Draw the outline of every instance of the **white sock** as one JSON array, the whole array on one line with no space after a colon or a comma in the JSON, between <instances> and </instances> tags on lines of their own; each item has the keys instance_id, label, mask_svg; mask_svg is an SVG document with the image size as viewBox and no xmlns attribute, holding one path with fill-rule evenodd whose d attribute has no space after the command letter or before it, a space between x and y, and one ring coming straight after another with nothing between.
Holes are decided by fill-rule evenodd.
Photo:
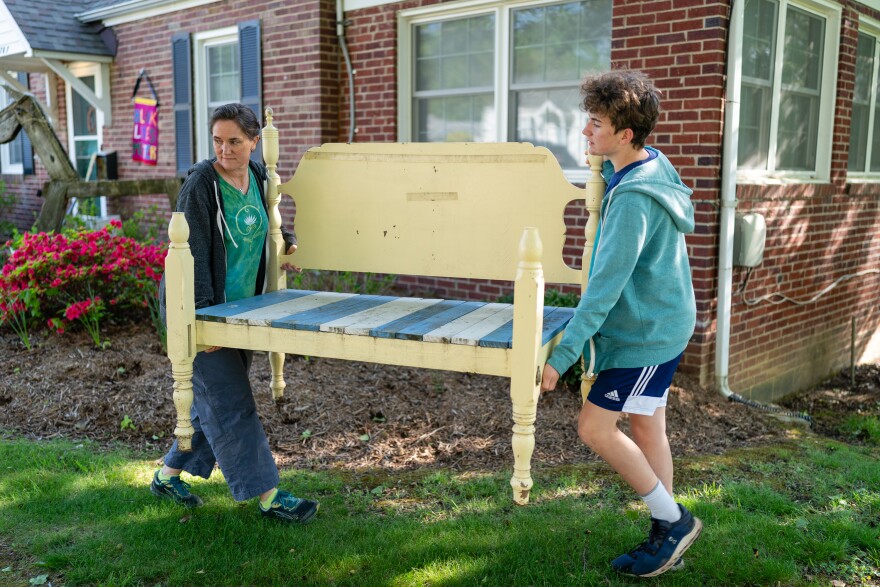
<instances>
[{"instance_id":1,"label":"white sock","mask_svg":"<svg viewBox=\"0 0 880 587\"><path fill-rule=\"evenodd\" d=\"M650 509L652 518L667 521L673 523L679 520L681 516L680 510L673 498L666 490L660 481L649 494L640 497Z\"/></svg>"}]
</instances>

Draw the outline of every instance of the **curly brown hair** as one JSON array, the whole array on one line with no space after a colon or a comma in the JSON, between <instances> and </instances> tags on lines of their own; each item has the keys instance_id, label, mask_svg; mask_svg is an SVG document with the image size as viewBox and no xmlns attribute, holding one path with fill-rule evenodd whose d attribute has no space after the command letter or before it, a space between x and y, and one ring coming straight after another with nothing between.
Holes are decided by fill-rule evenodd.
<instances>
[{"instance_id":1,"label":"curly brown hair","mask_svg":"<svg viewBox=\"0 0 880 587\"><path fill-rule=\"evenodd\" d=\"M659 118L660 110L660 93L645 73L627 70L615 70L595 75L587 75L581 85L581 92L584 97L582 105L585 111L608 117L615 130L631 129L633 133L632 144L634 148L644 147L647 137L653 130Z\"/></svg>"}]
</instances>

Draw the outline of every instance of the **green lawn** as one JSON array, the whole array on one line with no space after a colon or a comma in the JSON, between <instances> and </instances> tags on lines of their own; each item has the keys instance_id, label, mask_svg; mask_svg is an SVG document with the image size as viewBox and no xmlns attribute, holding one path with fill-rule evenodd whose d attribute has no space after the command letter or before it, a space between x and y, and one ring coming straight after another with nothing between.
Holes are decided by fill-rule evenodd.
<instances>
[{"instance_id":1,"label":"green lawn","mask_svg":"<svg viewBox=\"0 0 880 587\"><path fill-rule=\"evenodd\" d=\"M603 463L534 471L535 485L530 506L518 507L511 502L508 471L458 474L436 469L390 476L376 471L354 474L335 471L282 471L282 485L297 494L317 497L323 505L312 525L293 528L259 518L256 502L235 504L219 474L209 481L193 480L193 490L205 499L205 507L192 512L154 498L147 489L154 467L150 458L125 451L107 452L87 443L25 441L9 435L0 440L0 587L39 585L245 585L448 586L685 585L829 585L833 579L852 585L880 585L880 449L809 438L787 444L677 461L677 497L705 522L703 536L687 554L685 568L648 581L615 576L608 562L643 539L648 526L648 511Z\"/></svg>"}]
</instances>

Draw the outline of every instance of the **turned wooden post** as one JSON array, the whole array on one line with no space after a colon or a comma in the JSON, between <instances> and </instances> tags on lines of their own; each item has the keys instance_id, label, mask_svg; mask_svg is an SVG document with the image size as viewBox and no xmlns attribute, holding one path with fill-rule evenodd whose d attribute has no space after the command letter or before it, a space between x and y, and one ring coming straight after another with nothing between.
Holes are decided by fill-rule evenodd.
<instances>
[{"instance_id":1,"label":"turned wooden post","mask_svg":"<svg viewBox=\"0 0 880 587\"><path fill-rule=\"evenodd\" d=\"M599 223L599 216L601 204L604 195L605 183L601 174L603 161L601 156L588 155L588 161L591 174L585 185L585 195L586 207L589 213L588 221L585 227L585 243L582 260L582 296L586 289L588 284L593 252L596 245L596 236ZM596 374L592 372L582 357L581 361L582 369L581 394L584 403L596 378Z\"/></svg>"},{"instance_id":2,"label":"turned wooden post","mask_svg":"<svg viewBox=\"0 0 880 587\"><path fill-rule=\"evenodd\" d=\"M281 230L281 217L279 206L281 197L278 187L280 183L280 178L276 171L279 157L279 131L273 124L273 111L270 107L265 109L266 125L262 130L263 154L268 173L267 196L269 227L268 292L287 288L286 273L280 269L280 258L287 253ZM284 353L269 352L269 361L272 375L270 383L273 399L278 400L282 398L286 384L283 377Z\"/></svg>"},{"instance_id":3,"label":"turned wooden post","mask_svg":"<svg viewBox=\"0 0 880 587\"><path fill-rule=\"evenodd\" d=\"M189 227L182 212L173 212L168 231L170 242L165 262L167 334L167 354L172 364L173 388L173 399L177 414L177 424L174 430L179 450L186 452L191 451L191 441L194 431L190 417L193 398L192 384L193 362L196 353L195 339L194 263L188 242L189 234Z\"/></svg>"},{"instance_id":4,"label":"turned wooden post","mask_svg":"<svg viewBox=\"0 0 880 587\"><path fill-rule=\"evenodd\" d=\"M538 355L542 346L541 342L543 319L544 280L541 262L543 248L537 228L527 227L524 231L519 244L519 261L514 287L515 311L513 323L513 346L511 356L511 390L513 427L512 444L514 459L514 471L510 483L513 489L513 501L520 505L528 504L533 481L530 474L532 456L535 444L534 425L540 388L542 365L538 365Z\"/></svg>"}]
</instances>

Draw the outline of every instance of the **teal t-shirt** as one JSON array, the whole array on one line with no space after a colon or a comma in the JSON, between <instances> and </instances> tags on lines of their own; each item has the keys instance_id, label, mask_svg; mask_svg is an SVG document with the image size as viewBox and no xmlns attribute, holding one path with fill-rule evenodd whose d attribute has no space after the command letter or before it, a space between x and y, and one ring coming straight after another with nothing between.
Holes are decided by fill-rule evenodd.
<instances>
[{"instance_id":1,"label":"teal t-shirt","mask_svg":"<svg viewBox=\"0 0 880 587\"><path fill-rule=\"evenodd\" d=\"M256 281L261 257L268 229L268 218L260 199L259 191L253 174L249 169L249 186L247 192L243 193L220 177L220 189L224 205L224 218L228 227L226 243L227 271L225 289L226 301L230 302L254 296L256 292Z\"/></svg>"}]
</instances>

